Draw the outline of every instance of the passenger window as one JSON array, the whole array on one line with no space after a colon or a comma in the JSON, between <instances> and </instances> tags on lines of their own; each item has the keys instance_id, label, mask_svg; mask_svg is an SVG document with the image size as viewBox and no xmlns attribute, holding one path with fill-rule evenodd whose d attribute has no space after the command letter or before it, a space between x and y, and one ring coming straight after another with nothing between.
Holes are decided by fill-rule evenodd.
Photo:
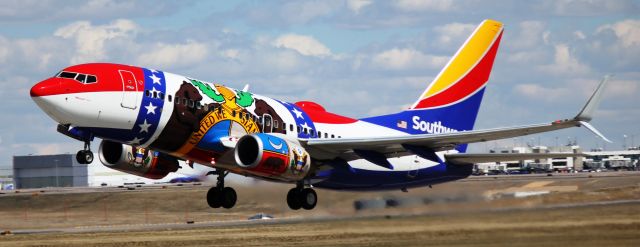
<instances>
[{"instance_id":1,"label":"passenger window","mask_svg":"<svg viewBox=\"0 0 640 247\"><path fill-rule=\"evenodd\" d=\"M159 98L163 100L164 100L164 95L161 91L159 94Z\"/></svg>"},{"instance_id":2,"label":"passenger window","mask_svg":"<svg viewBox=\"0 0 640 247\"><path fill-rule=\"evenodd\" d=\"M300 133L302 132L301 126L297 126L297 132Z\"/></svg>"},{"instance_id":3,"label":"passenger window","mask_svg":"<svg viewBox=\"0 0 640 247\"><path fill-rule=\"evenodd\" d=\"M153 94L153 98L158 98L158 96L157 92L154 91Z\"/></svg>"},{"instance_id":4,"label":"passenger window","mask_svg":"<svg viewBox=\"0 0 640 247\"><path fill-rule=\"evenodd\" d=\"M201 103L199 101L197 102L196 103L196 107L197 109L201 109L202 107Z\"/></svg>"},{"instance_id":5,"label":"passenger window","mask_svg":"<svg viewBox=\"0 0 640 247\"><path fill-rule=\"evenodd\" d=\"M189 105L188 106L192 108L194 108L194 101L193 100L189 100L188 103Z\"/></svg>"},{"instance_id":6,"label":"passenger window","mask_svg":"<svg viewBox=\"0 0 640 247\"><path fill-rule=\"evenodd\" d=\"M146 97L150 97L150 91L149 90L145 90L145 95Z\"/></svg>"},{"instance_id":7,"label":"passenger window","mask_svg":"<svg viewBox=\"0 0 640 247\"><path fill-rule=\"evenodd\" d=\"M84 74L78 74L75 79L76 80L84 84L86 79L86 75Z\"/></svg>"},{"instance_id":8,"label":"passenger window","mask_svg":"<svg viewBox=\"0 0 640 247\"><path fill-rule=\"evenodd\" d=\"M289 127L290 131L293 131L294 130L293 125L294 124L290 124Z\"/></svg>"},{"instance_id":9,"label":"passenger window","mask_svg":"<svg viewBox=\"0 0 640 247\"><path fill-rule=\"evenodd\" d=\"M92 75L88 75L88 76L86 80L86 84L94 83L97 82L97 77Z\"/></svg>"},{"instance_id":10,"label":"passenger window","mask_svg":"<svg viewBox=\"0 0 640 247\"><path fill-rule=\"evenodd\" d=\"M190 101L186 98L183 98L183 104L186 106L188 106L188 101Z\"/></svg>"},{"instance_id":11,"label":"passenger window","mask_svg":"<svg viewBox=\"0 0 640 247\"><path fill-rule=\"evenodd\" d=\"M180 104L180 99L177 95L175 98L175 104Z\"/></svg>"},{"instance_id":12,"label":"passenger window","mask_svg":"<svg viewBox=\"0 0 640 247\"><path fill-rule=\"evenodd\" d=\"M323 137L322 136L322 134L319 130L317 133L319 138Z\"/></svg>"},{"instance_id":13,"label":"passenger window","mask_svg":"<svg viewBox=\"0 0 640 247\"><path fill-rule=\"evenodd\" d=\"M274 120L274 121L273 125L274 123L274 128L276 128L277 129L279 125L278 120Z\"/></svg>"},{"instance_id":14,"label":"passenger window","mask_svg":"<svg viewBox=\"0 0 640 247\"><path fill-rule=\"evenodd\" d=\"M335 138L335 135L333 134L332 133L331 138Z\"/></svg>"},{"instance_id":15,"label":"passenger window","mask_svg":"<svg viewBox=\"0 0 640 247\"><path fill-rule=\"evenodd\" d=\"M328 138L328 134L326 133L324 133L324 138Z\"/></svg>"},{"instance_id":16,"label":"passenger window","mask_svg":"<svg viewBox=\"0 0 640 247\"><path fill-rule=\"evenodd\" d=\"M307 128L303 128L305 134L308 134L308 129Z\"/></svg>"},{"instance_id":17,"label":"passenger window","mask_svg":"<svg viewBox=\"0 0 640 247\"><path fill-rule=\"evenodd\" d=\"M206 103L203 107L204 111L207 112L209 111L208 105Z\"/></svg>"},{"instance_id":18,"label":"passenger window","mask_svg":"<svg viewBox=\"0 0 640 247\"><path fill-rule=\"evenodd\" d=\"M231 116L234 117L236 116L236 112L235 111L231 111Z\"/></svg>"},{"instance_id":19,"label":"passenger window","mask_svg":"<svg viewBox=\"0 0 640 247\"><path fill-rule=\"evenodd\" d=\"M168 101L171 102L172 102L172 96L170 95L168 95Z\"/></svg>"},{"instance_id":20,"label":"passenger window","mask_svg":"<svg viewBox=\"0 0 640 247\"><path fill-rule=\"evenodd\" d=\"M313 136L314 136L315 132L312 128L310 131L310 135Z\"/></svg>"},{"instance_id":21,"label":"passenger window","mask_svg":"<svg viewBox=\"0 0 640 247\"><path fill-rule=\"evenodd\" d=\"M63 78L74 79L76 77L77 73L67 72L64 71L60 73L58 77Z\"/></svg>"}]
</instances>

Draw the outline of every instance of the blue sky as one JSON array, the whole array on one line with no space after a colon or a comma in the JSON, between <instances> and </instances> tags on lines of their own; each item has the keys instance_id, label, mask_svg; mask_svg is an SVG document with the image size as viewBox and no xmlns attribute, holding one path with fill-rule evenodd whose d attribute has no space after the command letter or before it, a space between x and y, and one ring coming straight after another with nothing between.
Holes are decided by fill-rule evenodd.
<instances>
[{"instance_id":1,"label":"blue sky","mask_svg":"<svg viewBox=\"0 0 640 247\"><path fill-rule=\"evenodd\" d=\"M573 117L605 74L615 74L593 124L616 143L607 145L607 149L621 148L625 144L623 136L628 135L626 145L640 145L640 98L640 1L443 1L421 0L380 1L366 0L280 1L127 1L105 0L81 1L0 1L0 95L4 101L0 108L4 121L0 122L0 166L10 166L12 155L64 153L74 153L83 145L55 132L56 123L39 110L29 97L29 88L37 82L72 64L88 62L114 62L148 67L240 87L249 82L253 92L290 101L311 100L322 104L330 111L350 116L361 117L395 112L412 103L482 19L495 19L505 23L505 32L476 126L484 128L553 121L558 118ZM573 129L546 134L474 145L471 150L481 151L496 146L531 143L553 145L557 137L561 145L574 138L585 148L602 147L603 143L585 129Z\"/></svg>"}]
</instances>

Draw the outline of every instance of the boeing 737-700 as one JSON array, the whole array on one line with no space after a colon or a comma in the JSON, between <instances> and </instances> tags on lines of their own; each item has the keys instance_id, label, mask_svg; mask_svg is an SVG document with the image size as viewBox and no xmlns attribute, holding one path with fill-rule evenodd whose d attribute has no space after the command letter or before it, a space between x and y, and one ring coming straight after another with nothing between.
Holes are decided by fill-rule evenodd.
<instances>
[{"instance_id":1,"label":"boeing 737-700","mask_svg":"<svg viewBox=\"0 0 640 247\"><path fill-rule=\"evenodd\" d=\"M98 157L105 166L124 172L148 178L159 179L179 169L179 159L215 168L218 184L209 190L205 198L212 208L233 208L238 196L233 188L224 186L225 176L231 173L295 185L286 196L290 209L313 209L318 201L314 188L341 190L403 190L414 187L427 186L465 178L471 174L473 162L502 161L572 156L563 153L523 154L467 154L467 144L520 136L579 126L584 126L606 140L589 122L600 100L606 81L602 81L584 107L575 117L541 124L487 129L473 128L503 32L503 23L487 19L481 23L410 108L393 114L356 119L328 112L322 105L308 101L290 103L248 92L248 86L241 90L163 71L126 65L103 63L80 64L68 67L32 87L30 94L39 107L58 123L58 132L83 142L85 148L77 153L78 162L88 164L94 160L90 144L96 137L101 139Z\"/></svg>"}]
</instances>

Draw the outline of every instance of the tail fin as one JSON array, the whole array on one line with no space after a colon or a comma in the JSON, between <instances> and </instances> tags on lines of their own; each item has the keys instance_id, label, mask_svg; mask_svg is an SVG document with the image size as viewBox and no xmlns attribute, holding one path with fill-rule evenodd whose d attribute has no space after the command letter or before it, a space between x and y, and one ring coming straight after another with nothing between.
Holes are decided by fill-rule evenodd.
<instances>
[{"instance_id":1,"label":"tail fin","mask_svg":"<svg viewBox=\"0 0 640 247\"><path fill-rule=\"evenodd\" d=\"M407 110L399 113L362 119L363 120L412 134L440 133L471 130L474 125L487 81L491 71L503 31L502 23L492 20L484 20L476 29L414 104ZM466 145L461 145L457 148L463 153L466 149Z\"/></svg>"},{"instance_id":2,"label":"tail fin","mask_svg":"<svg viewBox=\"0 0 640 247\"><path fill-rule=\"evenodd\" d=\"M421 96L413 105L410 109L416 109L437 108L455 104L466 99L482 90L488 80L503 30L502 23L492 20L484 20L476 29L427 88ZM477 115L477 110L472 114Z\"/></svg>"}]
</instances>

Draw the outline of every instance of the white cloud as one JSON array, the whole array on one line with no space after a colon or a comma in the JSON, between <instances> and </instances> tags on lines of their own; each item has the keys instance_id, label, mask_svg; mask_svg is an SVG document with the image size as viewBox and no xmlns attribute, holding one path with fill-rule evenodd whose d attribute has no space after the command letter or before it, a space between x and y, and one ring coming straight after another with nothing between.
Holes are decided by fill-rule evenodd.
<instances>
[{"instance_id":1,"label":"white cloud","mask_svg":"<svg viewBox=\"0 0 640 247\"><path fill-rule=\"evenodd\" d=\"M296 51L303 55L307 56L324 57L331 56L332 54L329 48L314 38L310 36L291 34L286 34L278 37L273 43L275 47L291 49Z\"/></svg>"},{"instance_id":2,"label":"white cloud","mask_svg":"<svg viewBox=\"0 0 640 247\"><path fill-rule=\"evenodd\" d=\"M519 35L513 40L508 43L512 47L520 49L529 49L538 45L542 42L544 42L544 38L545 24L540 21L524 21L519 23Z\"/></svg>"},{"instance_id":3,"label":"white cloud","mask_svg":"<svg viewBox=\"0 0 640 247\"><path fill-rule=\"evenodd\" d=\"M627 12L634 13L638 8L633 1L625 0L612 1L582 0L548 0L543 3L539 3L539 5L542 9L542 11L549 11L557 15L570 16L594 16L611 14L616 13L623 13Z\"/></svg>"},{"instance_id":4,"label":"white cloud","mask_svg":"<svg viewBox=\"0 0 640 247\"><path fill-rule=\"evenodd\" d=\"M159 43L153 46L153 48L149 52L141 54L138 58L139 63L146 65L154 66L158 68L163 68L181 66L185 66L199 63L206 59L208 52L207 46L205 44L191 40L189 40L183 44L171 44Z\"/></svg>"},{"instance_id":5,"label":"white cloud","mask_svg":"<svg viewBox=\"0 0 640 247\"><path fill-rule=\"evenodd\" d=\"M576 31L573 33L576 38L580 40L582 40L586 39L586 35L581 31L577 30L579 31Z\"/></svg>"},{"instance_id":6,"label":"white cloud","mask_svg":"<svg viewBox=\"0 0 640 247\"><path fill-rule=\"evenodd\" d=\"M444 66L448 60L448 57L427 55L417 50L405 48L402 49L398 48L394 48L374 55L372 59L373 64L379 67L394 70L403 70L415 68L440 68Z\"/></svg>"},{"instance_id":7,"label":"white cloud","mask_svg":"<svg viewBox=\"0 0 640 247\"><path fill-rule=\"evenodd\" d=\"M360 10L369 5L372 4L372 0L348 0L347 3L347 5L349 9L357 14L361 11Z\"/></svg>"},{"instance_id":8,"label":"white cloud","mask_svg":"<svg viewBox=\"0 0 640 247\"><path fill-rule=\"evenodd\" d=\"M120 19L105 25L93 25L87 21L78 21L62 27L55 31L54 36L60 37L66 39L73 39L75 42L76 54L72 57L70 62L74 64L102 60L108 57L104 48L107 41L118 38L125 38L134 34L137 29L137 25L130 20Z\"/></svg>"},{"instance_id":9,"label":"white cloud","mask_svg":"<svg viewBox=\"0 0 640 247\"><path fill-rule=\"evenodd\" d=\"M471 35L471 34L476 28L477 24L452 23L450 23L445 25L434 28L434 30L438 35L437 41L440 45L450 47L454 43L458 43L461 45L467 37Z\"/></svg>"},{"instance_id":10,"label":"white cloud","mask_svg":"<svg viewBox=\"0 0 640 247\"><path fill-rule=\"evenodd\" d=\"M399 0L394 2L396 7L401 10L406 11L424 11L443 12L448 11L454 9L454 4L452 0Z\"/></svg>"},{"instance_id":11,"label":"white cloud","mask_svg":"<svg viewBox=\"0 0 640 247\"><path fill-rule=\"evenodd\" d=\"M554 62L551 64L539 66L541 70L557 75L573 76L578 75L582 75L586 74L590 72L590 68L586 65L582 63L572 55L568 45L564 44L558 44L554 46L555 50L554 57Z\"/></svg>"},{"instance_id":12,"label":"white cloud","mask_svg":"<svg viewBox=\"0 0 640 247\"><path fill-rule=\"evenodd\" d=\"M616 36L620 41L625 48L636 47L640 46L640 20L634 20L630 19L628 20L621 21L614 24L601 26L597 30L597 32L602 32L608 30L610 30L614 32Z\"/></svg>"},{"instance_id":13,"label":"white cloud","mask_svg":"<svg viewBox=\"0 0 640 247\"><path fill-rule=\"evenodd\" d=\"M556 102L563 99L572 94L572 92L566 88L548 88L544 87L539 84L519 84L514 87L514 91L518 94L533 100L539 100L547 102Z\"/></svg>"}]
</instances>

